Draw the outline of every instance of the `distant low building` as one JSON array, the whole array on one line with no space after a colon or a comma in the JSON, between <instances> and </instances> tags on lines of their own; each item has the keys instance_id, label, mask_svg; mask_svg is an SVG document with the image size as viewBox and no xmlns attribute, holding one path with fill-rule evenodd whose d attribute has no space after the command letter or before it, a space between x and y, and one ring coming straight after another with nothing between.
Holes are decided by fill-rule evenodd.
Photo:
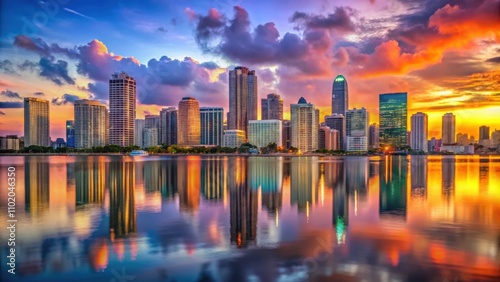
<instances>
[{"instance_id":1,"label":"distant low building","mask_svg":"<svg viewBox=\"0 0 500 282\"><path fill-rule=\"evenodd\" d=\"M67 145L64 139L62 138L57 138L56 141L52 142L52 144L51 144L53 149L64 148L68 147L67 146Z\"/></svg>"},{"instance_id":2,"label":"distant low building","mask_svg":"<svg viewBox=\"0 0 500 282\"><path fill-rule=\"evenodd\" d=\"M20 149L20 141L17 135L8 135L5 137L0 137L0 149L5 150L16 150L16 151Z\"/></svg>"},{"instance_id":3,"label":"distant low building","mask_svg":"<svg viewBox=\"0 0 500 282\"><path fill-rule=\"evenodd\" d=\"M224 147L236 148L241 146L241 144L245 143L245 131L243 130L225 130L224 133Z\"/></svg>"},{"instance_id":4,"label":"distant low building","mask_svg":"<svg viewBox=\"0 0 500 282\"><path fill-rule=\"evenodd\" d=\"M463 146L461 145L445 145L440 147L440 152L445 152L457 154L474 154L474 146L472 145Z\"/></svg>"},{"instance_id":5,"label":"distant low building","mask_svg":"<svg viewBox=\"0 0 500 282\"><path fill-rule=\"evenodd\" d=\"M271 143L275 143L277 146L281 146L282 142L282 124L281 120L273 119L269 119L265 120L250 120L248 128L248 142L260 148L265 147Z\"/></svg>"}]
</instances>

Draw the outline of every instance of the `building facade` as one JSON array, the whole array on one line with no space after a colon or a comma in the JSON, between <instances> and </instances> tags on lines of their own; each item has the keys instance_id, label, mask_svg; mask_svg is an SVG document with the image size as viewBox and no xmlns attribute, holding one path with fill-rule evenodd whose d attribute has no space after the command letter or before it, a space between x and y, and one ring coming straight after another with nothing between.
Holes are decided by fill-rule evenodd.
<instances>
[{"instance_id":1,"label":"building facade","mask_svg":"<svg viewBox=\"0 0 500 282\"><path fill-rule=\"evenodd\" d=\"M470 140L467 133L457 133L456 137L456 141L458 145L462 145L465 146L470 144Z\"/></svg>"},{"instance_id":2,"label":"building facade","mask_svg":"<svg viewBox=\"0 0 500 282\"><path fill-rule=\"evenodd\" d=\"M291 121L289 120L283 120L282 123L282 146L287 149L289 149L291 146Z\"/></svg>"},{"instance_id":3,"label":"building facade","mask_svg":"<svg viewBox=\"0 0 500 282\"><path fill-rule=\"evenodd\" d=\"M225 130L224 133L224 147L236 148L241 146L242 144L246 142L246 135L245 131L241 130Z\"/></svg>"},{"instance_id":4,"label":"building facade","mask_svg":"<svg viewBox=\"0 0 500 282\"><path fill-rule=\"evenodd\" d=\"M248 127L248 120L257 120L257 99L258 95L257 88L258 90L257 76L255 75L255 71L251 71L245 67L237 67L233 70L229 71L229 102L228 125L228 129L233 130L235 129L247 131Z\"/></svg>"},{"instance_id":5,"label":"building facade","mask_svg":"<svg viewBox=\"0 0 500 282\"><path fill-rule=\"evenodd\" d=\"M396 148L407 146L408 142L407 125L407 92L402 92L400 93L394 93L380 94L379 99L379 139L380 145L385 147L388 146Z\"/></svg>"},{"instance_id":6,"label":"building facade","mask_svg":"<svg viewBox=\"0 0 500 282\"><path fill-rule=\"evenodd\" d=\"M346 145L345 147L346 141L346 134L345 136L346 130L346 125L345 116L342 114L338 114L337 113L327 116L325 116L325 125L329 127L338 131L339 136L337 140L338 143L336 147L340 150L346 150Z\"/></svg>"},{"instance_id":7,"label":"building facade","mask_svg":"<svg viewBox=\"0 0 500 282\"><path fill-rule=\"evenodd\" d=\"M98 101L92 100L87 100L75 100L74 105L75 138L75 147L76 149L97 147L106 145L106 112L107 110L106 105Z\"/></svg>"},{"instance_id":8,"label":"building facade","mask_svg":"<svg viewBox=\"0 0 500 282\"><path fill-rule=\"evenodd\" d=\"M368 147L371 149L379 149L379 128L378 124L374 123L369 126L369 134L368 143L369 141Z\"/></svg>"},{"instance_id":9,"label":"building facade","mask_svg":"<svg viewBox=\"0 0 500 282\"><path fill-rule=\"evenodd\" d=\"M413 150L420 151L427 153L428 151L428 118L427 114L420 112L412 115L411 118L411 147Z\"/></svg>"},{"instance_id":10,"label":"building facade","mask_svg":"<svg viewBox=\"0 0 500 282\"><path fill-rule=\"evenodd\" d=\"M484 126L484 125L479 127L479 141L486 140L490 139L490 128L488 126Z\"/></svg>"},{"instance_id":11,"label":"building facade","mask_svg":"<svg viewBox=\"0 0 500 282\"><path fill-rule=\"evenodd\" d=\"M369 118L369 114L365 108L357 109L346 110L346 151L368 151L368 134Z\"/></svg>"},{"instance_id":12,"label":"building facade","mask_svg":"<svg viewBox=\"0 0 500 282\"><path fill-rule=\"evenodd\" d=\"M265 98L261 99L261 119L264 120L283 120L283 100L279 95L275 93L267 94L267 98Z\"/></svg>"},{"instance_id":13,"label":"building facade","mask_svg":"<svg viewBox=\"0 0 500 282\"><path fill-rule=\"evenodd\" d=\"M318 149L337 150L339 150L338 147L339 142L338 141L339 134L338 130L332 129L325 125L319 128L318 143Z\"/></svg>"},{"instance_id":14,"label":"building facade","mask_svg":"<svg viewBox=\"0 0 500 282\"><path fill-rule=\"evenodd\" d=\"M158 146L158 128L153 128L155 127L147 128L147 127L143 129L142 140L142 144L141 148L147 148L151 147Z\"/></svg>"},{"instance_id":15,"label":"building facade","mask_svg":"<svg viewBox=\"0 0 500 282\"><path fill-rule=\"evenodd\" d=\"M0 149L3 150L13 150L18 151L20 148L20 141L17 135L8 135L4 137L0 137Z\"/></svg>"},{"instance_id":16,"label":"building facade","mask_svg":"<svg viewBox=\"0 0 500 282\"><path fill-rule=\"evenodd\" d=\"M134 145L134 131L136 115L136 81L124 72L113 74L109 82L109 104L110 108L109 115L109 143L124 147Z\"/></svg>"},{"instance_id":17,"label":"building facade","mask_svg":"<svg viewBox=\"0 0 500 282\"><path fill-rule=\"evenodd\" d=\"M310 152L318 149L318 139L319 117L319 110L315 108L313 104L309 103L301 96L297 104L291 104L291 146L298 148L302 152Z\"/></svg>"},{"instance_id":18,"label":"building facade","mask_svg":"<svg viewBox=\"0 0 500 282\"><path fill-rule=\"evenodd\" d=\"M224 109L221 107L201 107L200 110L201 134L201 145L213 145L222 146L223 140L223 123Z\"/></svg>"},{"instance_id":19,"label":"building facade","mask_svg":"<svg viewBox=\"0 0 500 282\"><path fill-rule=\"evenodd\" d=\"M168 146L172 145L177 144L177 118L178 112L175 107L168 107L162 109L160 113L160 129L159 133L160 137L160 144Z\"/></svg>"},{"instance_id":20,"label":"building facade","mask_svg":"<svg viewBox=\"0 0 500 282\"><path fill-rule=\"evenodd\" d=\"M135 120L134 135L134 145L142 148L143 144L143 131L145 127L145 120L143 119L137 119Z\"/></svg>"},{"instance_id":21,"label":"building facade","mask_svg":"<svg viewBox=\"0 0 500 282\"><path fill-rule=\"evenodd\" d=\"M190 97L185 97L179 102L178 109L177 125L178 135L178 144L185 146L200 145L201 141L200 118L200 110L198 101L194 98Z\"/></svg>"},{"instance_id":22,"label":"building facade","mask_svg":"<svg viewBox=\"0 0 500 282\"><path fill-rule=\"evenodd\" d=\"M50 133L49 114L49 101L37 98L24 98L24 146L27 147L33 145L49 147L50 145L50 138L49 131Z\"/></svg>"},{"instance_id":23,"label":"building facade","mask_svg":"<svg viewBox=\"0 0 500 282\"><path fill-rule=\"evenodd\" d=\"M451 113L446 113L442 118L442 141L443 145L449 145L454 144L456 143L455 138L455 130L456 126L455 121L455 117L456 116Z\"/></svg>"},{"instance_id":24,"label":"building facade","mask_svg":"<svg viewBox=\"0 0 500 282\"><path fill-rule=\"evenodd\" d=\"M249 143L258 147L258 148L265 147L271 143L275 143L277 146L281 146L282 142L282 124L281 120L253 120L249 121L248 140Z\"/></svg>"},{"instance_id":25,"label":"building facade","mask_svg":"<svg viewBox=\"0 0 500 282\"><path fill-rule=\"evenodd\" d=\"M157 133L156 135L158 139L157 138L156 144L155 144L151 146L161 145L160 134L159 136L160 126L160 116L158 115L145 115L145 128L151 129L156 129Z\"/></svg>"},{"instance_id":26,"label":"building facade","mask_svg":"<svg viewBox=\"0 0 500 282\"><path fill-rule=\"evenodd\" d=\"M334 80L332 88L332 114L341 114L345 116L348 108L348 86L347 81L343 75L338 75Z\"/></svg>"},{"instance_id":27,"label":"building facade","mask_svg":"<svg viewBox=\"0 0 500 282\"><path fill-rule=\"evenodd\" d=\"M75 148L75 136L74 121L72 120L67 120L66 123L66 139L67 147L71 148Z\"/></svg>"}]
</instances>

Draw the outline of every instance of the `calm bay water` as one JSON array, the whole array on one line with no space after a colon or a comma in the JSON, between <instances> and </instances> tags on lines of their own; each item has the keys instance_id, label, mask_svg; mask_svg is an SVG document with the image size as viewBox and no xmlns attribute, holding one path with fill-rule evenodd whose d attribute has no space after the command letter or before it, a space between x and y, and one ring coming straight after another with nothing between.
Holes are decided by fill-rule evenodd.
<instances>
[{"instance_id":1,"label":"calm bay water","mask_svg":"<svg viewBox=\"0 0 500 282\"><path fill-rule=\"evenodd\" d=\"M1 281L331 281L500 281L500 157L449 156L320 158L316 157L287 158L279 157L137 157L52 156L48 157L0 157L0 226L5 226L7 219L7 167L15 166L17 183L16 276L6 273L7 239L9 235L2 227L1 237Z\"/></svg>"}]
</instances>

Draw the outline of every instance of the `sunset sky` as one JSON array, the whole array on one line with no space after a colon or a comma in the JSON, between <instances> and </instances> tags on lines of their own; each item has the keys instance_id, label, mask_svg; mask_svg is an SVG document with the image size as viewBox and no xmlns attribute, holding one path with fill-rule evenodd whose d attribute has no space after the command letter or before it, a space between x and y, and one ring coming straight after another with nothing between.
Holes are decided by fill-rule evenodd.
<instances>
[{"instance_id":1,"label":"sunset sky","mask_svg":"<svg viewBox=\"0 0 500 282\"><path fill-rule=\"evenodd\" d=\"M334 1L320 0L214 0L210 1L182 0L95 1L55 0L38 1L8 0L0 3L0 136L11 134L23 135L22 97L38 97L50 100L51 138L64 137L65 120L73 119L73 101L84 97L108 102L108 81L112 72L125 71L138 81L138 119L148 112L155 114L164 106L177 106L182 96L193 96L199 100L201 106L222 106L228 111L227 69L241 64L255 70L259 79L259 99L274 91L284 98L286 117L291 103L296 103L301 96L319 107L323 116L330 113L332 81L339 72L347 78L349 86L349 108L367 107L371 122L378 122L378 94L407 91L409 98L409 115L421 110L429 115L429 137L441 137L441 115L452 111L457 117L457 132L466 132L478 138L478 127L483 124L500 130L500 0L338 0Z\"/></svg>"}]
</instances>

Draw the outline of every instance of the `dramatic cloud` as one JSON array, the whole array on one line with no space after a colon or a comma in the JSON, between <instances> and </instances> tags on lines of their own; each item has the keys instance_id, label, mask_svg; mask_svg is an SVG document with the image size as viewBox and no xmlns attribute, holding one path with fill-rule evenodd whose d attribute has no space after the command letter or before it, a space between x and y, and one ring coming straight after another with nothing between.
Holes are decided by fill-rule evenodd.
<instances>
[{"instance_id":1,"label":"dramatic cloud","mask_svg":"<svg viewBox=\"0 0 500 282\"><path fill-rule=\"evenodd\" d=\"M13 92L9 90L5 90L0 92L0 96L9 98L18 99L22 99L22 98L17 92Z\"/></svg>"},{"instance_id":2,"label":"dramatic cloud","mask_svg":"<svg viewBox=\"0 0 500 282\"><path fill-rule=\"evenodd\" d=\"M52 59L54 58L53 54L60 54L65 55L70 58L77 58L78 55L76 50L72 49L64 48L55 43L50 45L46 43L40 38L30 38L24 35L17 35L14 40L14 45L20 48L26 49L36 53L43 57L46 57Z\"/></svg>"},{"instance_id":3,"label":"dramatic cloud","mask_svg":"<svg viewBox=\"0 0 500 282\"><path fill-rule=\"evenodd\" d=\"M34 92L33 95L38 96L45 96L44 92Z\"/></svg>"},{"instance_id":4,"label":"dramatic cloud","mask_svg":"<svg viewBox=\"0 0 500 282\"><path fill-rule=\"evenodd\" d=\"M23 108L24 106L23 102L0 102L0 108Z\"/></svg>"},{"instance_id":5,"label":"dramatic cloud","mask_svg":"<svg viewBox=\"0 0 500 282\"><path fill-rule=\"evenodd\" d=\"M72 94L65 94L60 97L56 98L53 98L51 101L52 105L58 106L63 105L70 104L74 104L75 101L81 99L80 97Z\"/></svg>"},{"instance_id":6,"label":"dramatic cloud","mask_svg":"<svg viewBox=\"0 0 500 282\"><path fill-rule=\"evenodd\" d=\"M325 16L319 15L314 15L308 14L301 12L295 12L291 18L290 21L297 24L302 27L308 29L314 29L318 28L329 29L333 29L344 32L352 32L355 30L355 26L352 20L352 18L355 14L354 10L348 7L337 7L334 13Z\"/></svg>"},{"instance_id":7,"label":"dramatic cloud","mask_svg":"<svg viewBox=\"0 0 500 282\"><path fill-rule=\"evenodd\" d=\"M51 62L50 60L45 58L41 58L39 62L40 71L39 76L46 78L51 81L58 85L63 85L64 82L68 84L75 84L75 80L69 76L68 71L68 63L63 60L59 60L55 63Z\"/></svg>"}]
</instances>

